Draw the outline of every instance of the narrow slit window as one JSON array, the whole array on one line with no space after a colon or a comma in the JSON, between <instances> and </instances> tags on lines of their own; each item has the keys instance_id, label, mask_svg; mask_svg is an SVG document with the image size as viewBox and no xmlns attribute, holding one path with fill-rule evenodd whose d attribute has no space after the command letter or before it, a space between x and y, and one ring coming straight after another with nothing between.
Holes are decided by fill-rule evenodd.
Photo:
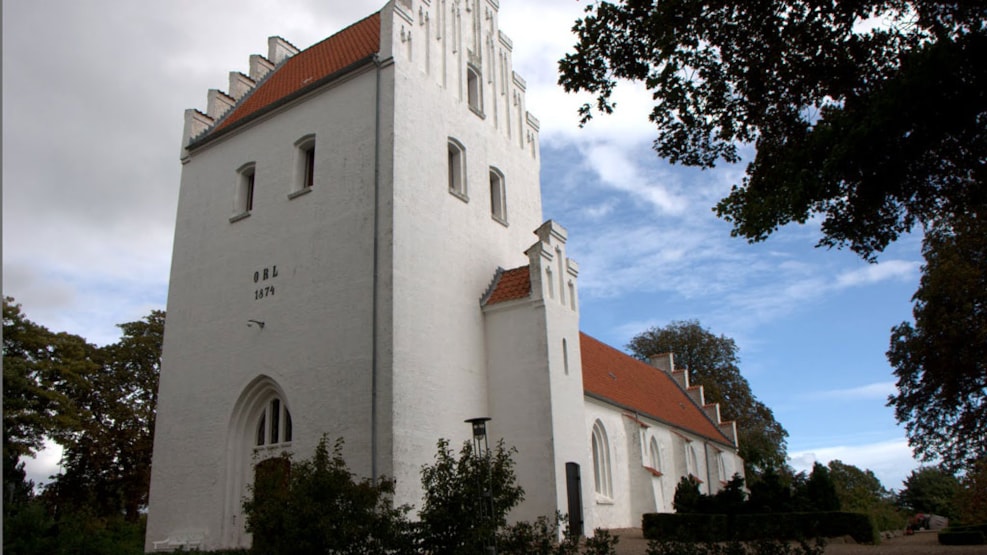
<instances>
[{"instance_id":1,"label":"narrow slit window","mask_svg":"<svg viewBox=\"0 0 987 555\"><path fill-rule=\"evenodd\" d=\"M266 442L266 413L262 413L259 420L256 433L256 446L263 446Z\"/></svg>"},{"instance_id":2,"label":"narrow slit window","mask_svg":"<svg viewBox=\"0 0 987 555\"><path fill-rule=\"evenodd\" d=\"M448 143L448 185L450 193L454 194L464 200L468 199L467 193L465 149L462 144L451 138Z\"/></svg>"},{"instance_id":3,"label":"narrow slit window","mask_svg":"<svg viewBox=\"0 0 987 555\"><path fill-rule=\"evenodd\" d=\"M491 216L496 220L505 224L507 223L506 196L505 178L502 172L496 168L491 167L489 172L490 190Z\"/></svg>"},{"instance_id":4,"label":"narrow slit window","mask_svg":"<svg viewBox=\"0 0 987 555\"><path fill-rule=\"evenodd\" d=\"M312 189L315 183L316 157L316 143L314 135L308 135L296 141L295 183L293 189L293 193L307 192Z\"/></svg>"},{"instance_id":5,"label":"narrow slit window","mask_svg":"<svg viewBox=\"0 0 987 555\"><path fill-rule=\"evenodd\" d=\"M596 493L602 497L608 499L612 499L612 481L610 461L609 447L607 435L601 422L597 420L593 427L591 440L594 468L594 488Z\"/></svg>"},{"instance_id":6,"label":"narrow slit window","mask_svg":"<svg viewBox=\"0 0 987 555\"><path fill-rule=\"evenodd\" d=\"M256 167L254 163L250 163L241 167L238 171L238 183L236 195L236 208L235 212L238 214L248 214L253 210L254 204Z\"/></svg>"},{"instance_id":7,"label":"narrow slit window","mask_svg":"<svg viewBox=\"0 0 987 555\"><path fill-rule=\"evenodd\" d=\"M468 103L471 110L479 116L483 117L482 92L482 83L479 70L472 66L467 67L467 89Z\"/></svg>"},{"instance_id":8,"label":"narrow slit window","mask_svg":"<svg viewBox=\"0 0 987 555\"><path fill-rule=\"evenodd\" d=\"M270 433L271 443L275 444L279 443L280 435L280 400L276 399L271 401L271 422Z\"/></svg>"}]
</instances>

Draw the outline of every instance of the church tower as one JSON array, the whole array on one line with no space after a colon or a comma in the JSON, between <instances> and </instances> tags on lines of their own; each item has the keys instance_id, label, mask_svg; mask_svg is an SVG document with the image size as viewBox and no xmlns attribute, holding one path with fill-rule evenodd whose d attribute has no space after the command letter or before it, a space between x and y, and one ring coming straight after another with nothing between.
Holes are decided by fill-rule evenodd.
<instances>
[{"instance_id":1,"label":"church tower","mask_svg":"<svg viewBox=\"0 0 987 555\"><path fill-rule=\"evenodd\" d=\"M182 174L170 284L148 517L147 550L170 550L179 546L232 547L249 545L241 508L257 463L284 450L307 458L323 434L345 439L344 457L357 475L395 477L398 503L420 504L419 471L432 458L438 437L458 443L470 434L465 419L490 415L495 438L511 431L532 447L551 448L543 461L522 460L518 468L558 475L546 488L539 509L565 509L563 464L586 459L574 264L564 256L565 230L551 222L542 227L537 120L525 110L525 81L512 70L510 39L498 29L498 0L392 0L376 13L302 51L278 36L269 39L267 56L251 55L247 73L231 72L227 91L209 90L206 111L187 110L181 156ZM496 310L482 298L500 269L526 267L534 303L549 303L558 332L537 341L546 362L530 366L571 380L541 377L514 383L506 379L519 368L497 351L512 332L504 326L517 304ZM536 409L552 413L547 424L515 418L511 388L529 392ZM552 438L567 426L574 429L568 442ZM555 403L552 395L573 397Z\"/></svg>"}]
</instances>

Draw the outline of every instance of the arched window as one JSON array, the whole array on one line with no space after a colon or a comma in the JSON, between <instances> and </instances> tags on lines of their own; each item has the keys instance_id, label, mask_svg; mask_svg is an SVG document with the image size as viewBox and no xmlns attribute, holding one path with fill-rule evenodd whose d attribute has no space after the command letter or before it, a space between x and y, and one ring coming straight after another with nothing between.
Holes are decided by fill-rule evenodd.
<instances>
[{"instance_id":1,"label":"arched window","mask_svg":"<svg viewBox=\"0 0 987 555\"><path fill-rule=\"evenodd\" d=\"M293 431L290 412L283 405L279 399L275 398L270 401L258 417L255 437L256 441L255 446L260 447L291 443Z\"/></svg>"},{"instance_id":2,"label":"arched window","mask_svg":"<svg viewBox=\"0 0 987 555\"><path fill-rule=\"evenodd\" d=\"M657 471L662 472L662 467L660 446L656 438L652 437L649 446L649 460L651 468Z\"/></svg>"},{"instance_id":3,"label":"arched window","mask_svg":"<svg viewBox=\"0 0 987 555\"><path fill-rule=\"evenodd\" d=\"M728 480L728 475L726 465L726 460L724 452L717 451L715 459L715 463L717 467L718 478L720 482L726 483Z\"/></svg>"},{"instance_id":4,"label":"arched window","mask_svg":"<svg viewBox=\"0 0 987 555\"><path fill-rule=\"evenodd\" d=\"M601 496L608 499L612 499L612 483L609 445L606 432L601 421L597 420L593 425L591 441L592 447L594 470L594 485L596 493Z\"/></svg>"},{"instance_id":5,"label":"arched window","mask_svg":"<svg viewBox=\"0 0 987 555\"><path fill-rule=\"evenodd\" d=\"M687 473L698 478L697 455L693 442L689 441L685 443L686 453L685 452L686 460L686 465Z\"/></svg>"}]
</instances>

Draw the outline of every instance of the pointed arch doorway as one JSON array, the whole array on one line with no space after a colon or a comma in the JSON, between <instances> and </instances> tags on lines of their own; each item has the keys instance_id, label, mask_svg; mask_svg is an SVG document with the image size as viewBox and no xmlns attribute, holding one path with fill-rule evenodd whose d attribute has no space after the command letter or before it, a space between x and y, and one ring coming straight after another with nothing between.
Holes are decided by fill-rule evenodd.
<instances>
[{"instance_id":1,"label":"pointed arch doorway","mask_svg":"<svg viewBox=\"0 0 987 555\"><path fill-rule=\"evenodd\" d=\"M289 403L281 386L269 376L261 375L250 382L242 391L234 406L229 422L225 454L226 460L224 510L222 532L223 546L248 548L252 541L246 530L242 506L243 498L250 493L250 487L254 482L256 472L264 473L276 467L281 472L288 473L282 466L267 462L285 452L290 452L294 433Z\"/></svg>"}]
</instances>

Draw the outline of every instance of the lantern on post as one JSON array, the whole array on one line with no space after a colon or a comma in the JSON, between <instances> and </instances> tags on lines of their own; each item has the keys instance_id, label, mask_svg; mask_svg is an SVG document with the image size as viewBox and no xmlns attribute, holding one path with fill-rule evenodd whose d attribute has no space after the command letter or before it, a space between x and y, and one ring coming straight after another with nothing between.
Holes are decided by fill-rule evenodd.
<instances>
[{"instance_id":1,"label":"lantern on post","mask_svg":"<svg viewBox=\"0 0 987 555\"><path fill-rule=\"evenodd\" d=\"M482 483L478 484L478 499L483 518L487 520L490 528L490 535L484 538L484 554L489 555L496 555L496 526L493 508L492 479L491 464L489 449L489 441L485 424L492 419L488 417L477 417L464 421L472 426L474 452L478 460L485 462L486 476L480 479Z\"/></svg>"}]
</instances>

